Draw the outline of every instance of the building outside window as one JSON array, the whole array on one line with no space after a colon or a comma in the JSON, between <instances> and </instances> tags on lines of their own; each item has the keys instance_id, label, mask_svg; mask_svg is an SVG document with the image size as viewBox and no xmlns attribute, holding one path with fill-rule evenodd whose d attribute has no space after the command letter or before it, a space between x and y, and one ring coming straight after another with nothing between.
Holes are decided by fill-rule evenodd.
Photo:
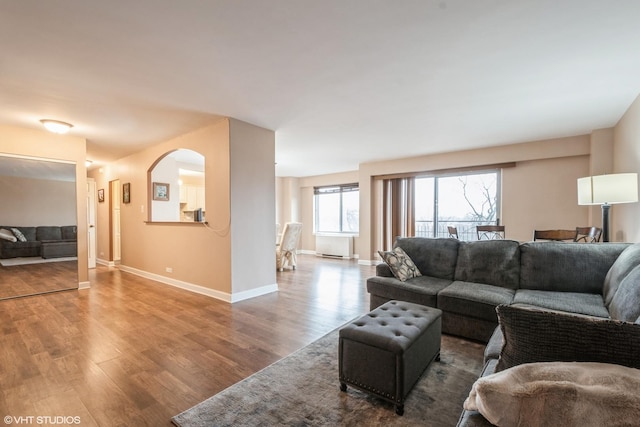
<instances>
[{"instance_id":1,"label":"building outside window","mask_svg":"<svg viewBox=\"0 0 640 427\"><path fill-rule=\"evenodd\" d=\"M319 233L340 233L357 234L359 231L359 192L358 183L344 185L317 187L314 188L314 232Z\"/></svg>"}]
</instances>

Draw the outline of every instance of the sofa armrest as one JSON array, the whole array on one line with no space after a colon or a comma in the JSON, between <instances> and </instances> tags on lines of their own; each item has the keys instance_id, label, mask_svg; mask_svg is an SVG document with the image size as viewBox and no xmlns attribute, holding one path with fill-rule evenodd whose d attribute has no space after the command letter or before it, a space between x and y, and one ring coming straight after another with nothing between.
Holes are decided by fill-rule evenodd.
<instances>
[{"instance_id":1,"label":"sofa armrest","mask_svg":"<svg viewBox=\"0 0 640 427\"><path fill-rule=\"evenodd\" d=\"M394 277L394 276L388 264L384 263L380 263L376 265L376 275L382 277Z\"/></svg>"},{"instance_id":2,"label":"sofa armrest","mask_svg":"<svg viewBox=\"0 0 640 427\"><path fill-rule=\"evenodd\" d=\"M496 309L504 341L496 372L525 363L562 361L560 362L590 362L611 363L640 369L640 325L628 322L542 309L530 306L500 305Z\"/></svg>"}]
</instances>

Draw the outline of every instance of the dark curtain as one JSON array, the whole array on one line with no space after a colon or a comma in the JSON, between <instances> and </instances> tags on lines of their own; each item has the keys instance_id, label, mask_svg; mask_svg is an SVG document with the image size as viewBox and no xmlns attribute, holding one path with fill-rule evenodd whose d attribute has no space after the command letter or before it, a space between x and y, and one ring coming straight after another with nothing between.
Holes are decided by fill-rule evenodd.
<instances>
[{"instance_id":1,"label":"dark curtain","mask_svg":"<svg viewBox=\"0 0 640 427\"><path fill-rule=\"evenodd\" d=\"M414 177L405 178L387 179L383 180L383 244L384 250L390 250L394 242L397 237L410 237L415 235L415 227L414 208L415 204L414 195Z\"/></svg>"}]
</instances>

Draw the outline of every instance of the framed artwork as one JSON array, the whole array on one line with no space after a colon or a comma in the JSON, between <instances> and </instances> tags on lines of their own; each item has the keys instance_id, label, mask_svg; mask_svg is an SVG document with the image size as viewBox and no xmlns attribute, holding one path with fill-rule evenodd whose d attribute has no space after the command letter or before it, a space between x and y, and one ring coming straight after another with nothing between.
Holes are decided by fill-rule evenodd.
<instances>
[{"instance_id":1,"label":"framed artwork","mask_svg":"<svg viewBox=\"0 0 640 427\"><path fill-rule=\"evenodd\" d=\"M99 189L98 192L98 202L104 202L105 200L104 193L104 189Z\"/></svg>"},{"instance_id":2,"label":"framed artwork","mask_svg":"<svg viewBox=\"0 0 640 427\"><path fill-rule=\"evenodd\" d=\"M160 183L154 182L153 185L153 200L166 201L170 200L169 199L169 195L170 185L167 183Z\"/></svg>"},{"instance_id":3,"label":"framed artwork","mask_svg":"<svg viewBox=\"0 0 640 427\"><path fill-rule=\"evenodd\" d=\"M124 184L123 185L123 190L122 194L123 196L123 203L127 204L130 203L130 183L126 183Z\"/></svg>"}]
</instances>

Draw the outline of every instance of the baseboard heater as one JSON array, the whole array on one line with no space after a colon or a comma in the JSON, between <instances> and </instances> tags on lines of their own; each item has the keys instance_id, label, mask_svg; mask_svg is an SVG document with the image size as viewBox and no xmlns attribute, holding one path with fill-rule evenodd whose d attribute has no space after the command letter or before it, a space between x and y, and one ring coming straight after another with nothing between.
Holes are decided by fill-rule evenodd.
<instances>
[{"instance_id":1,"label":"baseboard heater","mask_svg":"<svg viewBox=\"0 0 640 427\"><path fill-rule=\"evenodd\" d=\"M316 235L316 255L319 256L343 258L349 259L353 257L353 236L337 235Z\"/></svg>"}]
</instances>

